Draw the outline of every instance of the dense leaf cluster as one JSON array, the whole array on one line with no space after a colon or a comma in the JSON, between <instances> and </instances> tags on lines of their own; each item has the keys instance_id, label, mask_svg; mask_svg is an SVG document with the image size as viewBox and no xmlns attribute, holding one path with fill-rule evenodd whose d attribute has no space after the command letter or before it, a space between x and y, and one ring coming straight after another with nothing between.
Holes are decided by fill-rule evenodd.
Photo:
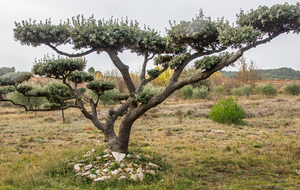
<instances>
[{"instance_id":1,"label":"dense leaf cluster","mask_svg":"<svg viewBox=\"0 0 300 190\"><path fill-rule=\"evenodd\" d=\"M36 21L31 21L31 19L28 21L22 21L22 23L19 23L15 22L14 37L15 39L20 41L22 45L31 45L34 47L40 46L42 44L52 44L59 45L63 44L70 43L70 33L71 27L69 22L63 23L58 24L60 25L52 25L51 20L46 20L45 24L41 22L40 23L36 23Z\"/></svg>"},{"instance_id":2,"label":"dense leaf cluster","mask_svg":"<svg viewBox=\"0 0 300 190\"><path fill-rule=\"evenodd\" d=\"M205 70L210 69L215 66L217 66L221 63L222 59L222 57L220 56L206 56L200 60L195 61L195 67L196 69Z\"/></svg>"},{"instance_id":3,"label":"dense leaf cluster","mask_svg":"<svg viewBox=\"0 0 300 190\"><path fill-rule=\"evenodd\" d=\"M58 59L52 58L48 57L50 56L45 56L43 59L36 61L32 69L32 72L36 75L43 76L51 78L60 79L66 79L68 75L77 70L81 71L85 68L86 64L86 60L83 58L75 58L77 59L65 58L59 57Z\"/></svg>"},{"instance_id":4,"label":"dense leaf cluster","mask_svg":"<svg viewBox=\"0 0 300 190\"><path fill-rule=\"evenodd\" d=\"M145 86L144 87L142 91L137 93L133 99L135 101L139 103L143 103L146 104L151 98L160 93L163 89L162 87L154 87L153 85L149 84Z\"/></svg>"},{"instance_id":5,"label":"dense leaf cluster","mask_svg":"<svg viewBox=\"0 0 300 190\"><path fill-rule=\"evenodd\" d=\"M12 86L0 86L0 99L2 99L2 95L12 92L16 91L14 90L16 89Z\"/></svg>"},{"instance_id":6,"label":"dense leaf cluster","mask_svg":"<svg viewBox=\"0 0 300 190\"><path fill-rule=\"evenodd\" d=\"M294 31L295 33L299 33L300 19L300 6L299 2L294 5L290 5L286 3L281 5L280 4L269 7L265 6L261 6L257 9L246 13L242 10L238 16L237 24L241 26L251 26L255 29L270 35L274 34L279 31L285 30L290 31Z\"/></svg>"},{"instance_id":7,"label":"dense leaf cluster","mask_svg":"<svg viewBox=\"0 0 300 190\"><path fill-rule=\"evenodd\" d=\"M111 97L112 100L116 102L120 102L124 100L127 100L129 97L129 95L124 93L119 93L121 94L115 94L112 96Z\"/></svg>"},{"instance_id":8,"label":"dense leaf cluster","mask_svg":"<svg viewBox=\"0 0 300 190\"><path fill-rule=\"evenodd\" d=\"M215 22L213 21L209 18L204 18L204 16L202 12L200 12L200 13L196 18L191 21L181 21L180 24L174 25L176 26L171 26L171 29L167 31L168 33L168 43L172 44L172 43L184 45L187 45L193 48L194 50L202 52L205 49L214 49L220 45L218 38L218 29L217 29L223 22L222 20Z\"/></svg>"},{"instance_id":9,"label":"dense leaf cluster","mask_svg":"<svg viewBox=\"0 0 300 190\"><path fill-rule=\"evenodd\" d=\"M4 75L5 74L13 72L14 73L15 72L15 68L13 67L9 68L11 67L1 67L0 70L0 76Z\"/></svg>"},{"instance_id":10,"label":"dense leaf cluster","mask_svg":"<svg viewBox=\"0 0 300 190\"><path fill-rule=\"evenodd\" d=\"M70 74L69 75L67 78L68 80L72 82L77 83L89 82L94 80L94 74L87 73L83 71L75 71Z\"/></svg>"},{"instance_id":11,"label":"dense leaf cluster","mask_svg":"<svg viewBox=\"0 0 300 190\"><path fill-rule=\"evenodd\" d=\"M44 105L45 108L53 108L62 107L66 105L66 102L62 98L70 97L72 94L70 90L65 84L58 82L55 81L50 83L44 88L42 90L44 94L48 94L47 99L49 103Z\"/></svg>"},{"instance_id":12,"label":"dense leaf cluster","mask_svg":"<svg viewBox=\"0 0 300 190\"><path fill-rule=\"evenodd\" d=\"M114 89L116 85L112 82L107 80L95 80L90 82L85 86L99 96L101 95L106 91Z\"/></svg>"},{"instance_id":13,"label":"dense leaf cluster","mask_svg":"<svg viewBox=\"0 0 300 190\"><path fill-rule=\"evenodd\" d=\"M15 73L11 72L10 73L4 74L4 75L0 77L0 84L1 86L10 85L15 85L24 81L28 80L32 77L32 73L28 72L19 72Z\"/></svg>"}]
</instances>

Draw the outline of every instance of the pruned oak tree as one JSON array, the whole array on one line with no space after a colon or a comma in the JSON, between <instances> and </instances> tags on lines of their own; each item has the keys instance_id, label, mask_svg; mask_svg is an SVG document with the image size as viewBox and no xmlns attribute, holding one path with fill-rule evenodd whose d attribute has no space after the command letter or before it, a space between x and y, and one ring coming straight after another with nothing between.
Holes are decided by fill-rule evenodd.
<instances>
[{"instance_id":1,"label":"pruned oak tree","mask_svg":"<svg viewBox=\"0 0 300 190\"><path fill-rule=\"evenodd\" d=\"M86 118L90 119L97 128L103 132L111 149L122 152L127 152L131 129L134 122L148 110L160 104L175 91L186 85L206 79L217 71L232 64L242 56L244 52L270 41L281 34L292 32L299 34L300 18L299 2L295 5L283 4L270 7L262 6L248 12L241 11L237 16L236 25L232 25L228 22L221 19L213 21L208 17L204 17L202 11L191 21L182 21L178 24L172 22L165 38L155 31L149 28L141 29L136 22L125 20L120 21L112 19L107 21L101 20L96 20L92 17L85 19L79 16L73 17L72 21L61 22L57 25L53 25L50 20L38 23L30 20L17 23L14 32L15 39L23 45L35 46L46 45L59 54L70 58L81 57L93 53L107 53L125 81L129 96L124 96L123 104L115 109L110 109L106 122L100 122L97 117L96 102L85 96L69 85L66 79L71 73L84 68L78 62L73 66L65 66L61 63L54 61L59 69L48 70L42 65L49 65L47 61L36 64L33 70L34 74L61 79L63 83L70 90L68 96L54 96L59 100L76 99L78 103L74 104L50 106L48 110L55 109L65 109L71 107L79 108ZM144 57L139 85L134 86L129 71L129 67L118 56L125 50L129 50L133 53ZM143 93L144 86L155 79L170 67L174 72L165 88L157 94L148 95ZM112 87L104 82L91 81L88 87L98 93ZM194 62L194 67L199 70L194 74L185 78L178 79L185 68L190 62ZM81 53L70 54L59 50L58 45L72 44L75 50L81 50ZM153 58L156 65L163 66L161 70L151 69L147 71L147 64ZM119 135L115 131L115 120L122 116L122 120L119 129ZM84 106L83 101L89 102L92 110L90 114ZM12 89L6 87L0 94L7 92ZM234 52L228 52L235 48ZM8 101L1 96L2 100ZM29 111L34 109L25 108ZM136 98L137 94L140 98Z\"/></svg>"}]
</instances>

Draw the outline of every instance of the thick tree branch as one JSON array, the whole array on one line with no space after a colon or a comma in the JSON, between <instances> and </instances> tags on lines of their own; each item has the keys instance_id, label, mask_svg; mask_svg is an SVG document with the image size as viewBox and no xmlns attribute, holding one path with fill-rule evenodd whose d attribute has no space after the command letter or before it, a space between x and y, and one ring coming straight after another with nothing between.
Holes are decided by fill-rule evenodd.
<instances>
[{"instance_id":1,"label":"thick tree branch","mask_svg":"<svg viewBox=\"0 0 300 190\"><path fill-rule=\"evenodd\" d=\"M130 94L130 95L134 95L135 91L136 90L134 85L130 76L129 69L129 67L122 62L118 56L118 53L114 50L108 50L107 52L109 55L112 61L117 68L121 73L126 84L128 90Z\"/></svg>"},{"instance_id":2,"label":"thick tree branch","mask_svg":"<svg viewBox=\"0 0 300 190\"><path fill-rule=\"evenodd\" d=\"M227 47L222 47L222 48L215 50L208 51L202 52L197 52L191 55L176 69L175 69L174 73L171 78L169 82L169 84L172 84L178 81L178 79L186 66L193 60L200 57L207 55L211 55L212 54L221 52L227 49Z\"/></svg>"}]
</instances>

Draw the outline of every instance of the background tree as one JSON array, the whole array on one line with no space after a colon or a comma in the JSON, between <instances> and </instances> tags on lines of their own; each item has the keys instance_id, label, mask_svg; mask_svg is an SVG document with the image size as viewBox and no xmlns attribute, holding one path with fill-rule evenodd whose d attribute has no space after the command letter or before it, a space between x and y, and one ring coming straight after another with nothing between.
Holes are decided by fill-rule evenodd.
<instances>
[{"instance_id":1,"label":"background tree","mask_svg":"<svg viewBox=\"0 0 300 190\"><path fill-rule=\"evenodd\" d=\"M174 72L174 70L172 70L169 68L165 71L154 80L153 83L158 86L166 86L168 83L170 79ZM156 69L157 70L161 70L164 69L160 66L157 66Z\"/></svg>"},{"instance_id":2,"label":"background tree","mask_svg":"<svg viewBox=\"0 0 300 190\"><path fill-rule=\"evenodd\" d=\"M242 55L242 57L238 59L237 63L236 63L239 69L238 73L237 74L237 80L243 85L249 85L253 87L255 87L255 81L260 80L261 80L261 74L254 62L251 60L249 64L247 63L245 58Z\"/></svg>"},{"instance_id":3,"label":"background tree","mask_svg":"<svg viewBox=\"0 0 300 190\"><path fill-rule=\"evenodd\" d=\"M88 70L88 73L93 74L95 73L95 71L94 67L90 67Z\"/></svg>"},{"instance_id":4,"label":"background tree","mask_svg":"<svg viewBox=\"0 0 300 190\"><path fill-rule=\"evenodd\" d=\"M273 97L276 96L277 96L278 92L277 93L277 88L272 85L273 84L268 83L266 84L265 85L258 88L259 93L260 93L268 98L268 99Z\"/></svg>"},{"instance_id":5,"label":"background tree","mask_svg":"<svg viewBox=\"0 0 300 190\"><path fill-rule=\"evenodd\" d=\"M289 95L296 96L294 95L299 95L300 93L300 85L299 85L295 83L292 83L288 84L288 85L284 87L284 93Z\"/></svg>"},{"instance_id":6,"label":"background tree","mask_svg":"<svg viewBox=\"0 0 300 190\"><path fill-rule=\"evenodd\" d=\"M295 5L284 4L270 7L262 6L255 10L246 13L242 11L237 16L237 25L234 26L222 19L215 21L205 17L202 12L191 21L184 21L172 24L165 37L160 36L158 32L149 28L141 29L136 22L125 20L120 21L111 19L107 21L101 20L96 20L92 17L85 19L79 16L69 21L53 26L49 19L45 22L25 21L16 24L14 31L15 40L20 41L21 44L35 46L46 45L59 54L71 57L80 57L94 52L101 53L107 53L112 62L119 71L125 83L129 97L120 107L110 110L105 122L100 122L97 117L96 104L90 99L85 100L91 104L92 114L84 108L82 101L84 97L67 85L65 76L77 68L66 67L69 71L58 76L71 91L71 96L62 99L74 97L78 100L78 105L68 106L79 108L84 115L93 122L96 127L103 132L111 149L127 153L131 130L134 122L148 110L161 103L174 92L186 85L206 79L214 73L232 64L241 57L243 53L259 45L269 42L281 34L290 32L299 33L300 19L299 2ZM119 54L128 49L133 53L144 57L139 85L135 86L130 76L129 67L120 59ZM143 88L169 68L175 70L166 87L159 94L151 93L146 99L135 98L145 92ZM198 72L185 78L179 79L180 75L188 64L193 62ZM75 50L86 50L80 53L70 54L59 50L59 45L71 44ZM100 83L93 83L89 88L95 90L103 90L111 86ZM161 65L163 69L159 70L153 69L147 70L147 63L154 58L155 65ZM115 134L115 120L123 116L119 129L119 134ZM39 75L55 76L53 72L42 73L37 69ZM233 53L226 52L233 48L237 50ZM147 72L150 77L146 78ZM0 91L4 93L5 89ZM78 70L82 70L81 66Z\"/></svg>"},{"instance_id":7,"label":"background tree","mask_svg":"<svg viewBox=\"0 0 300 190\"><path fill-rule=\"evenodd\" d=\"M15 72L15 68L13 67L9 68L11 67L1 67L0 70L0 76L4 75L5 74L13 72L14 73Z\"/></svg>"}]
</instances>

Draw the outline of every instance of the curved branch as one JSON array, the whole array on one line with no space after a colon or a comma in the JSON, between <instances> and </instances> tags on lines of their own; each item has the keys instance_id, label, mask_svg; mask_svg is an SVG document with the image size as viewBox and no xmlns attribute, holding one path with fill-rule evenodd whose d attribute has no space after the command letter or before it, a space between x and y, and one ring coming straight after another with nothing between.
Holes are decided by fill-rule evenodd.
<instances>
[{"instance_id":1,"label":"curved branch","mask_svg":"<svg viewBox=\"0 0 300 190\"><path fill-rule=\"evenodd\" d=\"M64 110L70 108L77 108L81 109L81 106L77 105L69 105L62 107L47 109L35 109L27 108L25 105L16 103L14 101L6 99L0 99L0 101L3 101L10 102L15 105L18 106L22 107L26 110L24 111L51 111Z\"/></svg>"},{"instance_id":2,"label":"curved branch","mask_svg":"<svg viewBox=\"0 0 300 190\"><path fill-rule=\"evenodd\" d=\"M171 84L177 82L178 79L181 74L186 66L193 60L200 57L207 55L211 55L212 54L221 52L227 49L227 47L221 47L220 49L208 51L202 52L197 52L191 55L176 69L175 69L174 73L171 78L169 82L169 84Z\"/></svg>"},{"instance_id":3,"label":"curved branch","mask_svg":"<svg viewBox=\"0 0 300 190\"><path fill-rule=\"evenodd\" d=\"M91 49L87 51L82 53L72 54L66 53L57 49L56 47L50 44L45 44L48 46L56 52L61 55L67 56L70 57L81 57L89 54L96 51L100 51L100 50L92 48Z\"/></svg>"}]
</instances>

